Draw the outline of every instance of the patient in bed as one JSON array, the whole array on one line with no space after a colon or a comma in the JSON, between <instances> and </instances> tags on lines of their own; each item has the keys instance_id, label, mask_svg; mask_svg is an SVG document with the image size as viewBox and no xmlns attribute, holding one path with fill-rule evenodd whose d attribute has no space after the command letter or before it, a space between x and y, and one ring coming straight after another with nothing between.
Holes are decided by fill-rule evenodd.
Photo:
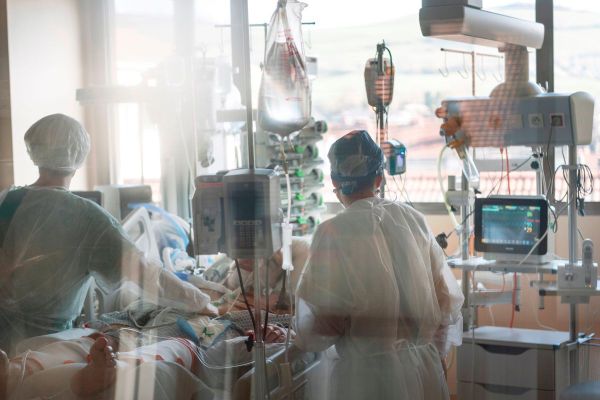
<instances>
[{"instance_id":1,"label":"patient in bed","mask_svg":"<svg viewBox=\"0 0 600 400\"><path fill-rule=\"evenodd\" d=\"M291 272L289 283L282 267L282 256L281 251L275 252L267 261L269 281L267 286L266 277L261 277L261 287L265 296L265 290L268 285L269 299L269 311L276 313L290 313L289 293L294 292L301 272L309 255L310 247L309 242L301 238L294 237L292 241L292 263L295 269ZM208 281L220 286L222 290L214 290L214 288L198 286L211 296L212 304L218 308L221 315L234 311L246 310L240 287L240 281L235 262L227 258L223 257L206 270L203 277ZM241 259L238 263L240 267L241 276L246 291L249 296L250 304L253 304L253 283L254 279L253 271L254 261Z\"/></svg>"},{"instance_id":2,"label":"patient in bed","mask_svg":"<svg viewBox=\"0 0 600 400\"><path fill-rule=\"evenodd\" d=\"M132 395L134 390L138 398L170 399L213 398L213 388L223 388L223 378L214 366L251 366L252 353L247 350L245 342L251 328L247 312L241 305L239 278L234 264L228 264L221 272L221 277L211 281L225 287L229 294L217 293L211 296L223 316L217 319L152 304L138 298L139 292L123 295L119 302L123 311L106 314L100 318L102 329L97 325L91 328L99 329L99 333L68 340L59 340L24 352L9 360L4 352L0 351L0 400L18 393L18 398L33 398L59 394L58 398L96 397L107 398L124 398ZM275 305L282 300L281 294L293 290L308 255L309 245L304 240L294 239L292 252L295 269L290 282L285 281L279 251L268 260L269 275L270 311L275 311ZM185 318L192 326L197 335L193 341L167 327L180 317ZM239 260L242 278L252 304L253 290L252 285L253 279L252 264L244 260ZM269 323L266 330L265 343L284 343L286 338L286 329ZM289 321L289 315L272 316L268 320L286 325ZM141 382L154 382L150 385L138 384ZM211 291L208 287L199 287L204 291ZM285 311L289 312L291 308L289 302ZM153 338L142 341L143 336ZM276 349L272 347L267 353L271 353Z\"/></svg>"},{"instance_id":3,"label":"patient in bed","mask_svg":"<svg viewBox=\"0 0 600 400\"><path fill-rule=\"evenodd\" d=\"M251 354L246 352L243 337L228 343L220 342L205 353L194 343L188 339L173 337L151 344L128 350L115 333L119 331L119 327L111 327L104 332L69 340L50 343L34 351L27 351L9 361L5 353L0 351L0 398L4 399L18 391L18 397L27 399L50 395L62 398L71 398L96 396L102 398L121 398L138 382L154 382L154 385L140 385L137 392L143 392L140 398L167 399L212 398L212 391L203 380L207 373L202 371L204 364L215 360L217 353L228 353L229 363L236 364L250 360ZM285 331L277 326L268 325L266 340L269 344L285 341ZM224 347L233 345L234 352L223 351ZM148 381L139 377L148 374ZM136 334L131 330L127 330L131 334Z\"/></svg>"}]
</instances>

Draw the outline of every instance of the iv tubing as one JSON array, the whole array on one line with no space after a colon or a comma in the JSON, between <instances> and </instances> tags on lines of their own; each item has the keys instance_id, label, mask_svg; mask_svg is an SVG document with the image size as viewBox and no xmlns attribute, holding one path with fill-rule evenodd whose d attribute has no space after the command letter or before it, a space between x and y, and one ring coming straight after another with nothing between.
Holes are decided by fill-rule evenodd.
<instances>
[{"instance_id":1,"label":"iv tubing","mask_svg":"<svg viewBox=\"0 0 600 400\"><path fill-rule=\"evenodd\" d=\"M462 226L458 222L452 210L450 205L447 200L446 195L446 191L443 183L441 171L441 167L444 153L449 146L444 145L441 150L438 157L437 168L437 176L440 189L445 207L452 222L455 230L458 234L462 230Z\"/></svg>"},{"instance_id":2,"label":"iv tubing","mask_svg":"<svg viewBox=\"0 0 600 400\"><path fill-rule=\"evenodd\" d=\"M225 363L222 365L216 365L209 362L208 358L204 353L208 353L208 349L204 348L201 346L195 346L192 350L197 360L205 367L209 369L216 370L224 370L248 366L252 366L254 363L254 361L242 361L236 362L229 364ZM141 334L148 338L153 338L155 341L155 343L165 340L178 340L179 338L168 337L159 335L152 334L147 332L143 332L143 333L131 328L121 328L117 331L129 331L135 333ZM117 351L116 354L120 354Z\"/></svg>"},{"instance_id":3,"label":"iv tubing","mask_svg":"<svg viewBox=\"0 0 600 400\"><path fill-rule=\"evenodd\" d=\"M291 279L291 270L287 268L285 272L287 281L290 287L288 290L290 305L290 321L288 325L286 337L284 358L286 363L288 362L288 357L290 345L290 338L292 329L293 315L293 301ZM285 171L287 190L288 202L287 219L287 223L289 223L291 216L291 186L288 169L287 171L287 165Z\"/></svg>"},{"instance_id":4,"label":"iv tubing","mask_svg":"<svg viewBox=\"0 0 600 400\"><path fill-rule=\"evenodd\" d=\"M284 355L284 359L286 363L289 361L289 352L293 318L293 298L291 288L291 269L285 269L286 279L290 286L290 290L288 290L290 307L290 321L287 328L285 347ZM292 203L291 196L291 185L287 163L287 161L284 149L283 141L281 141L281 148L282 156L284 164L284 169L286 181L287 195L287 218L284 222L289 225L291 218L291 207Z\"/></svg>"},{"instance_id":5,"label":"iv tubing","mask_svg":"<svg viewBox=\"0 0 600 400\"><path fill-rule=\"evenodd\" d=\"M287 158L284 147L283 140L281 140L280 143L282 160L284 165L284 169L286 181L287 195L287 222L289 223L291 219L291 202L292 204L291 195L291 184L290 180L288 167L287 162Z\"/></svg>"},{"instance_id":6,"label":"iv tubing","mask_svg":"<svg viewBox=\"0 0 600 400\"><path fill-rule=\"evenodd\" d=\"M292 325L294 320L293 311L293 299L292 292L288 290L290 305L290 320L287 329L286 335L285 350L284 357L285 363L289 363L289 355L288 357L289 352L291 335L292 329ZM286 269L286 278L290 283L291 275L291 271Z\"/></svg>"}]
</instances>

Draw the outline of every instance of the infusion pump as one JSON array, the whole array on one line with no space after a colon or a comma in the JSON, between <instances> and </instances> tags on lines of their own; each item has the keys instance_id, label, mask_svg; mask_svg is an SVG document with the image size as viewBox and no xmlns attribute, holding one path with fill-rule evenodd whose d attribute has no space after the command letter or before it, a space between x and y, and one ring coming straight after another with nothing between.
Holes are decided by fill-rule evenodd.
<instances>
[{"instance_id":1,"label":"infusion pump","mask_svg":"<svg viewBox=\"0 0 600 400\"><path fill-rule=\"evenodd\" d=\"M210 175L198 176L195 181L196 189L193 200L193 215L195 255L225 253L231 258L268 258L277 250L281 248L281 234L280 185L279 176L271 169L242 169Z\"/></svg>"}]
</instances>

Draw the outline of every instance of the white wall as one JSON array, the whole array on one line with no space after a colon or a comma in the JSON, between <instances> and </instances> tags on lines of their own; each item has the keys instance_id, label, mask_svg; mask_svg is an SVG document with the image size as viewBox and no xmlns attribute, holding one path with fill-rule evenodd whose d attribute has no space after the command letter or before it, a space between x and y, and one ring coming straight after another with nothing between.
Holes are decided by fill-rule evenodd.
<instances>
[{"instance_id":1,"label":"white wall","mask_svg":"<svg viewBox=\"0 0 600 400\"><path fill-rule=\"evenodd\" d=\"M83 78L81 34L78 0L8 0L7 9L10 69L10 81L15 185L31 184L36 178L37 170L29 158L22 138L28 127L43 116L54 113L65 113L83 122L83 109L75 100L76 89L82 87ZM85 187L86 175L84 170L79 170L72 185L74 189Z\"/></svg>"}]
</instances>

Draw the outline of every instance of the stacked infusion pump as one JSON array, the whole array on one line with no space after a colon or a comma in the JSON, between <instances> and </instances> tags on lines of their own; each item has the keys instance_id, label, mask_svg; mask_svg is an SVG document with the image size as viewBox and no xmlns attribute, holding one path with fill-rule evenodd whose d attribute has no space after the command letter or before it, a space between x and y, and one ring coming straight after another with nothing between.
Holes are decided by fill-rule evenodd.
<instances>
[{"instance_id":1,"label":"stacked infusion pump","mask_svg":"<svg viewBox=\"0 0 600 400\"><path fill-rule=\"evenodd\" d=\"M280 180L275 171L270 169L241 169L210 175L198 176L195 181L196 189L193 200L194 251L196 255L212 255L225 252L230 258L241 258L254 259L270 257L275 251L281 248L281 241Z\"/></svg>"},{"instance_id":2,"label":"stacked infusion pump","mask_svg":"<svg viewBox=\"0 0 600 400\"><path fill-rule=\"evenodd\" d=\"M278 136L260 129L256 133L256 159L257 165L278 165L283 167L282 150L285 154L285 159L290 175L290 187L292 195L290 213L294 236L312 235L320 221L322 213L326 211L323 194L324 182L323 159L319 153L318 143L322 141L328 127L326 121L312 119L297 135L287 138L284 144ZM281 179L281 191L282 209L286 214L288 205L286 179Z\"/></svg>"}]
</instances>

